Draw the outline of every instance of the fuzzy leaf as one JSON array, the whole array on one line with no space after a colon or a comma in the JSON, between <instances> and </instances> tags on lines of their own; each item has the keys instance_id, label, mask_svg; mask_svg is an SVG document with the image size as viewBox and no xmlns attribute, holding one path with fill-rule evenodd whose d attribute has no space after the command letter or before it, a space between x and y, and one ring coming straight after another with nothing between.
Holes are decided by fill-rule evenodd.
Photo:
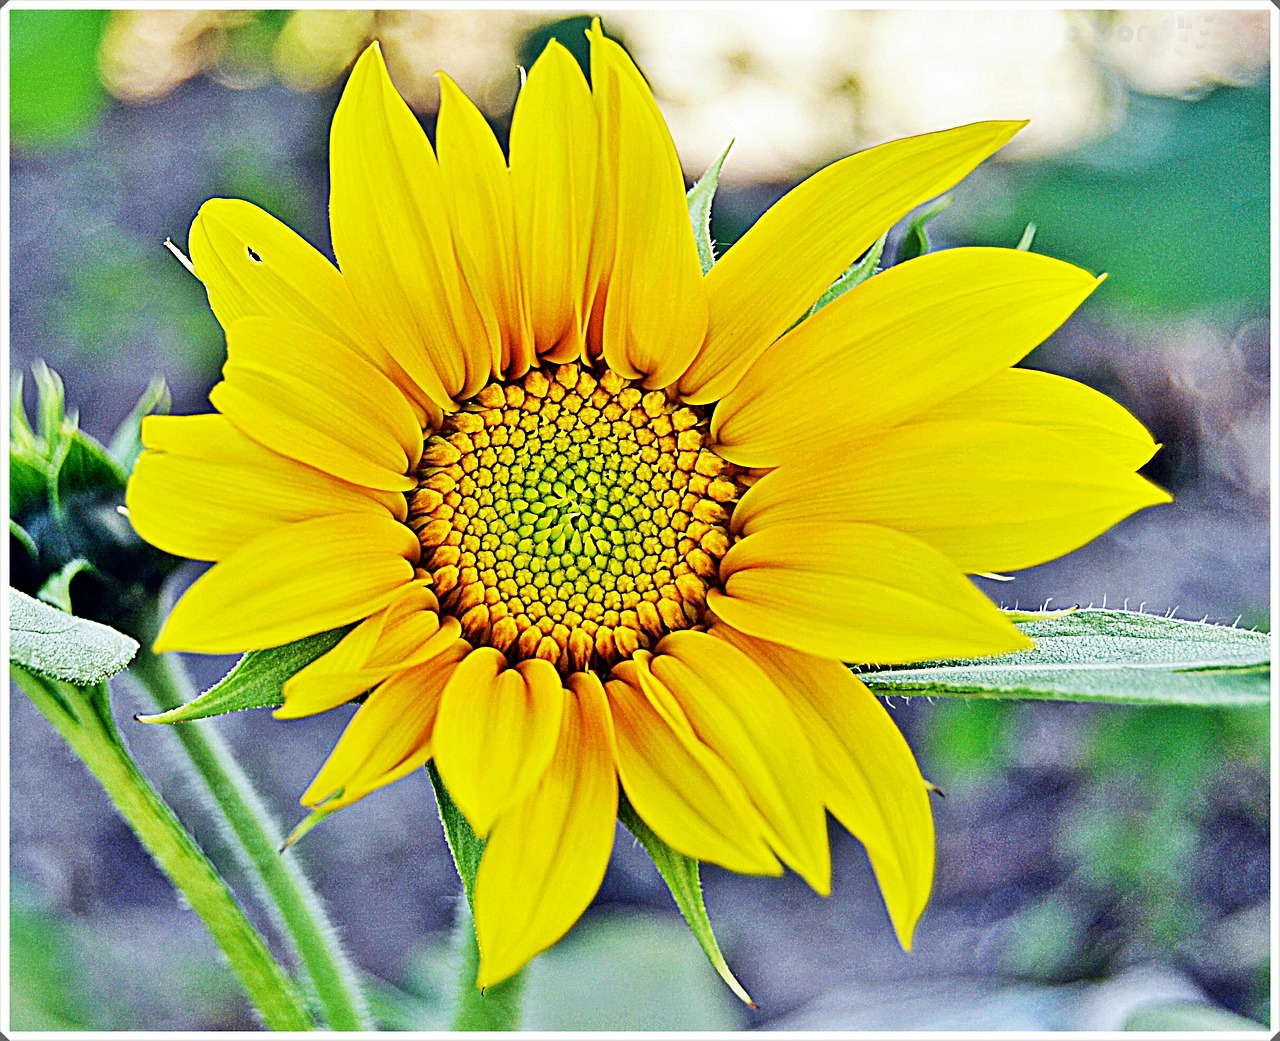
<instances>
[{"instance_id":1,"label":"fuzzy leaf","mask_svg":"<svg viewBox=\"0 0 1280 1041\"><path fill-rule=\"evenodd\" d=\"M138 717L142 723L182 723L232 712L265 707L277 707L284 703L282 689L285 682L303 668L333 648L351 627L341 627L277 647L245 654L219 682L192 701L165 712Z\"/></svg>"},{"instance_id":2,"label":"fuzzy leaf","mask_svg":"<svg viewBox=\"0 0 1280 1041\"><path fill-rule=\"evenodd\" d=\"M620 792L619 819L647 851L664 880L690 928L715 970L736 996L753 1008L758 1007L731 972L715 938L703 898L700 880L699 862L673 850L648 827L631 806L625 795Z\"/></svg>"},{"instance_id":3,"label":"fuzzy leaf","mask_svg":"<svg viewBox=\"0 0 1280 1041\"><path fill-rule=\"evenodd\" d=\"M702 270L704 275L710 270L716 260L713 241L710 232L710 216L712 203L723 164L733 144L732 140L712 165L687 193L687 200Z\"/></svg>"},{"instance_id":4,"label":"fuzzy leaf","mask_svg":"<svg viewBox=\"0 0 1280 1041\"><path fill-rule=\"evenodd\" d=\"M33 673L83 687L94 686L124 669L133 658L139 646L133 639L102 624L70 615L10 587L9 592L10 662Z\"/></svg>"},{"instance_id":5,"label":"fuzzy leaf","mask_svg":"<svg viewBox=\"0 0 1280 1041\"><path fill-rule=\"evenodd\" d=\"M1253 631L1128 611L1084 609L1038 615L1012 614L1016 625L1038 643L1034 649L994 658L932 662L900 668L860 672L860 678L878 694L1107 702L1132 704L1222 706L1264 704L1269 700L1270 636Z\"/></svg>"}]
</instances>

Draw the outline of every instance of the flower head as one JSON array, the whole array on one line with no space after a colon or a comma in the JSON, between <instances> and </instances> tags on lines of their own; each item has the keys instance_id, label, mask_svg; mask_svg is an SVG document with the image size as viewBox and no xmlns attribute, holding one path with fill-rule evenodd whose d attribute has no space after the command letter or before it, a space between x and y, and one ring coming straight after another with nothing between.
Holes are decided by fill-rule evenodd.
<instances>
[{"instance_id":1,"label":"flower head","mask_svg":"<svg viewBox=\"0 0 1280 1041\"><path fill-rule=\"evenodd\" d=\"M433 760L453 799L487 843L474 888L481 985L503 980L568 930L592 899L610 858L620 785L636 812L674 850L739 872L775 874L790 866L822 894L830 889L826 809L864 842L904 946L931 889L934 841L925 784L906 744L879 703L841 662L884 663L1011 652L1029 643L965 575L1031 566L1076 548L1134 510L1168 498L1134 473L1157 446L1121 407L1069 379L1010 368L1063 322L1100 281L1067 263L1016 250L954 248L879 273L797 325L830 283L890 225L964 176L1018 131L1020 123L983 123L890 143L835 163L790 192L704 275L686 204L683 175L662 117L638 70L596 24L591 34L591 86L567 51L554 41L530 71L513 115L508 160L480 113L445 76L435 150L391 84L376 45L357 62L333 122L331 149L333 264L250 203L213 199L191 227L190 254L228 339L228 360L207 416L149 419L128 502L137 530L167 551L216 563L177 603L158 646L213 653L265 648L357 622L338 645L287 682L281 718L318 713L368 694L302 802L328 810L348 804Z\"/></svg>"}]
</instances>

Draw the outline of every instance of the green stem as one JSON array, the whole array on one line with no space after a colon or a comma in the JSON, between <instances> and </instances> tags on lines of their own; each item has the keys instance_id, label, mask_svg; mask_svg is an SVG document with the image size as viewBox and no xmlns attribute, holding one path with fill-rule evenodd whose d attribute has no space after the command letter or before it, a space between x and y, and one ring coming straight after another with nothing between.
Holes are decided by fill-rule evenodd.
<instances>
[{"instance_id":1,"label":"green stem","mask_svg":"<svg viewBox=\"0 0 1280 1041\"><path fill-rule=\"evenodd\" d=\"M279 1031L310 1031L316 1028L302 998L261 937L245 915L228 886L138 768L124 746L110 714L106 684L82 690L59 681L37 677L19 668L11 669L12 676L97 779L121 815L208 928L267 1027Z\"/></svg>"},{"instance_id":2,"label":"green stem","mask_svg":"<svg viewBox=\"0 0 1280 1041\"><path fill-rule=\"evenodd\" d=\"M436 795L439 813L447 841L462 883L466 899L456 925L458 943L462 951L462 962L451 1030L460 1031L513 1031L519 1029L526 970L522 970L506 980L483 990L476 986L479 964L479 953L472 915L474 884L484 846L449 795L434 764L429 762L427 770Z\"/></svg>"},{"instance_id":3,"label":"green stem","mask_svg":"<svg viewBox=\"0 0 1280 1041\"><path fill-rule=\"evenodd\" d=\"M525 979L524 970L502 982L481 990L475 984L479 967L479 951L469 907L463 905L455 926L457 943L461 950L461 968L451 1026L451 1030L490 1032L519 1030Z\"/></svg>"},{"instance_id":4,"label":"green stem","mask_svg":"<svg viewBox=\"0 0 1280 1041\"><path fill-rule=\"evenodd\" d=\"M367 1031L373 1028L354 968L341 948L317 896L295 858L281 856L282 835L253 786L216 732L187 722L172 727L230 832L234 835L259 882L267 902L291 938L301 964L312 984L330 1029L337 1031ZM154 655L149 650L154 632L147 631L130 671L151 695L161 712L178 706L197 696L185 671L174 655Z\"/></svg>"}]
</instances>

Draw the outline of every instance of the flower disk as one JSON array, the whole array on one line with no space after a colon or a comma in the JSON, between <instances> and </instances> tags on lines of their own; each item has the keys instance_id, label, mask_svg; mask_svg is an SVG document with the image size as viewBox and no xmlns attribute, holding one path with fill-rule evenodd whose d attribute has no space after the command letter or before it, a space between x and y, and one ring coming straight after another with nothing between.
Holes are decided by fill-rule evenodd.
<instances>
[{"instance_id":1,"label":"flower disk","mask_svg":"<svg viewBox=\"0 0 1280 1041\"><path fill-rule=\"evenodd\" d=\"M445 419L438 434L428 438L418 471L418 489L410 495L408 525L417 532L424 551L422 559L443 612L457 618L468 643L495 647L513 663L537 657L553 663L563 675L591 668L603 672L670 633L701 624L719 563L729 548L728 524L733 503L743 491L739 470L705 447L707 421L701 408L673 404L661 391L645 392L607 369L598 377L576 363L532 370L520 381L485 386L472 404Z\"/></svg>"}]
</instances>

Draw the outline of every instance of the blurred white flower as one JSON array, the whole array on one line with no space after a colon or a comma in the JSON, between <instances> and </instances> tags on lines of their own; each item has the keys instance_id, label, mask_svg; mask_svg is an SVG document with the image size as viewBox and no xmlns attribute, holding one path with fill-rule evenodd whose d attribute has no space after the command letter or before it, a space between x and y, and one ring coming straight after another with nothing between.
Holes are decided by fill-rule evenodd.
<instances>
[{"instance_id":1,"label":"blurred white flower","mask_svg":"<svg viewBox=\"0 0 1280 1041\"><path fill-rule=\"evenodd\" d=\"M1194 97L1217 85L1242 85L1257 79L1268 68L1270 47L1268 12L1216 10L1096 12L1081 40L1088 45L1135 90L1156 95Z\"/></svg>"},{"instance_id":2,"label":"blurred white flower","mask_svg":"<svg viewBox=\"0 0 1280 1041\"><path fill-rule=\"evenodd\" d=\"M450 75L478 107L491 116L507 114L513 105L519 85L517 48L527 32L552 17L549 12L460 9L431 11L378 11L375 34L380 41L390 74L400 94L417 111L434 112L439 104L438 70L447 67Z\"/></svg>"},{"instance_id":3,"label":"blurred white flower","mask_svg":"<svg viewBox=\"0 0 1280 1041\"><path fill-rule=\"evenodd\" d=\"M761 5L732 11L710 9L693 11L642 10L606 12L607 28L620 33L652 84L686 169L696 176L712 163L730 139L737 139L721 180L724 184L790 178L855 149L859 141L856 98L850 89L847 57L856 17L848 12Z\"/></svg>"},{"instance_id":4,"label":"blurred white flower","mask_svg":"<svg viewBox=\"0 0 1280 1041\"><path fill-rule=\"evenodd\" d=\"M239 24L253 15L238 11L117 10L112 12L99 47L99 73L105 89L119 100L132 103L149 103L161 99L181 83L203 71L216 57L221 45L221 31L227 24Z\"/></svg>"},{"instance_id":5,"label":"blurred white flower","mask_svg":"<svg viewBox=\"0 0 1280 1041\"><path fill-rule=\"evenodd\" d=\"M1111 124L1112 99L1097 71L1077 41L1080 35L1069 12L1041 9L990 10L944 9L860 13L851 61L859 87L861 124L869 140L879 140L987 119L1031 119L1030 123L1010 144L1002 158L1022 158L1062 152L1104 132Z\"/></svg>"},{"instance_id":6,"label":"blurred white flower","mask_svg":"<svg viewBox=\"0 0 1280 1041\"><path fill-rule=\"evenodd\" d=\"M336 81L350 66L361 49L373 34L376 14L369 10L347 11L315 8L294 12L284 26L273 47L272 62L275 72L286 85L295 90L303 91L321 89Z\"/></svg>"}]
</instances>

